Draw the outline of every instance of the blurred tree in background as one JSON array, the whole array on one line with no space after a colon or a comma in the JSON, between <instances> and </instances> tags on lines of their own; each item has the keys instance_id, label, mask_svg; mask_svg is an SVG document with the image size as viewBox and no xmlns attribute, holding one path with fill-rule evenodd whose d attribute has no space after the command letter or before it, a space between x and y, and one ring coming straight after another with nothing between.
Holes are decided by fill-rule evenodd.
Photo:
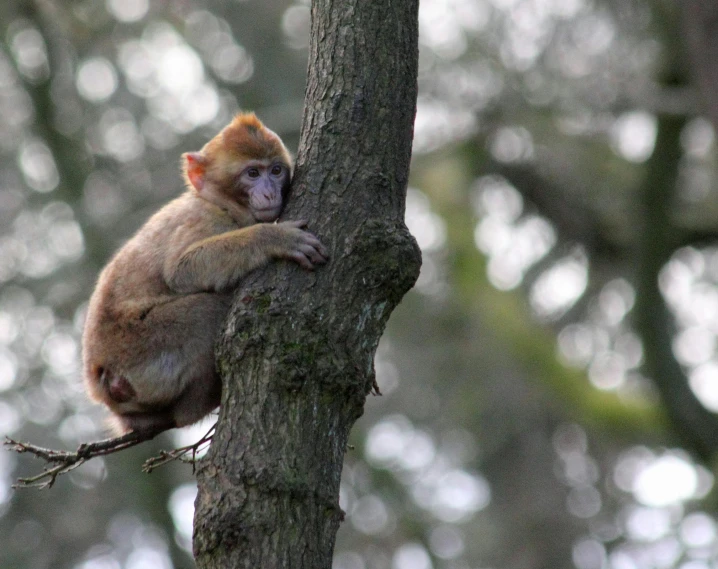
<instances>
[{"instance_id":1,"label":"blurred tree in background","mask_svg":"<svg viewBox=\"0 0 718 569\"><path fill-rule=\"evenodd\" d=\"M377 375L384 397L369 399L346 459L341 501L348 518L338 536L335 569L572 568L582 569L715 568L718 546L713 460L718 442L718 246L715 122L718 118L718 35L713 28L717 9L707 0L421 0L420 96L406 221L425 253L420 281L393 316L377 357ZM0 6L0 433L50 446L71 448L103 434L102 410L86 401L79 377L79 339L86 299L105 260L158 206L180 192L179 154L199 148L239 109L253 109L295 149L302 106L308 42L309 3L283 1L14 0ZM177 463L144 476L139 464L159 449L194 441L205 425L82 467L47 492L12 491L12 480L39 467L27 458L0 453L0 566L4 568L99 569L188 568L194 484L189 467Z\"/></svg>"}]
</instances>

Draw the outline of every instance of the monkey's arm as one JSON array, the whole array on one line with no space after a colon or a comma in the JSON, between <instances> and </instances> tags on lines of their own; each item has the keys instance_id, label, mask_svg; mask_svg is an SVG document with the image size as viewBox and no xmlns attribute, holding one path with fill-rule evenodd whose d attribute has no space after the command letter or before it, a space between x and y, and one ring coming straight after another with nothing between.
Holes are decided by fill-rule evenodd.
<instances>
[{"instance_id":1,"label":"monkey's arm","mask_svg":"<svg viewBox=\"0 0 718 569\"><path fill-rule=\"evenodd\" d=\"M328 255L326 249L317 238L310 233L301 229L306 223L299 221L274 224L259 224L231 231L203 239L191 245L175 260L170 260L165 267L165 276L170 288L179 293L190 293L204 291L226 291L237 285L238 281L249 272L267 263L273 258L282 258L295 261L305 269L312 270L314 265L326 262Z\"/></svg>"}]
</instances>

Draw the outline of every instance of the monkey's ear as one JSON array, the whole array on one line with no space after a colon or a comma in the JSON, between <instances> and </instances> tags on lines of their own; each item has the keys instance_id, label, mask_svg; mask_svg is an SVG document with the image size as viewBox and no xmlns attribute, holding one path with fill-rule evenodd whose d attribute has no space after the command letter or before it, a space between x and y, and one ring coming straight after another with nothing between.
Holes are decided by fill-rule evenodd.
<instances>
[{"instance_id":1,"label":"monkey's ear","mask_svg":"<svg viewBox=\"0 0 718 569\"><path fill-rule=\"evenodd\" d=\"M206 164L206 158L199 152L190 152L182 155L184 164L183 163L183 168L186 180L192 185L197 192L201 192L205 182Z\"/></svg>"}]
</instances>

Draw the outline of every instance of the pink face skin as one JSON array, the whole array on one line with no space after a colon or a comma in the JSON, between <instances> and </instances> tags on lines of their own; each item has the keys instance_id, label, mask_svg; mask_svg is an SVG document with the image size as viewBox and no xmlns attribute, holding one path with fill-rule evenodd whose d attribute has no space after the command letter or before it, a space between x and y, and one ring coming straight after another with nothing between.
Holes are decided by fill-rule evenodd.
<instances>
[{"instance_id":1,"label":"pink face skin","mask_svg":"<svg viewBox=\"0 0 718 569\"><path fill-rule=\"evenodd\" d=\"M285 190L289 183L290 177L290 170L284 163L276 161L252 161L247 164L238 177L237 185L246 191L248 198L248 207L258 222L274 222L279 216L282 209Z\"/></svg>"},{"instance_id":2,"label":"pink face skin","mask_svg":"<svg viewBox=\"0 0 718 569\"><path fill-rule=\"evenodd\" d=\"M273 222L280 216L291 178L291 168L280 159L248 160L237 177L230 181L229 187L208 178L206 174L206 160L200 152L185 153L187 179L201 197L225 210L240 224L256 222ZM250 214L254 221L246 218Z\"/></svg>"}]
</instances>

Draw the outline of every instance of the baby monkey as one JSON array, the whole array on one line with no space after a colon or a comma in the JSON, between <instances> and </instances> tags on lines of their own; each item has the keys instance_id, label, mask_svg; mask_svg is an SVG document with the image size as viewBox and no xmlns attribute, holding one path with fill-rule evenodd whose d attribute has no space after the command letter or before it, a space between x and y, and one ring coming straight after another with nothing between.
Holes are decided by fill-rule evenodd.
<instances>
[{"instance_id":1,"label":"baby monkey","mask_svg":"<svg viewBox=\"0 0 718 569\"><path fill-rule=\"evenodd\" d=\"M305 221L275 222L281 213L290 184L293 163L280 137L264 126L253 113L240 114L199 151L182 155L186 192L156 213L119 251L102 272L90 301L83 336L84 380L90 397L110 408L116 432L164 430L196 423L220 404L221 384L214 361L214 343L231 303L232 292L244 275L274 259L290 259L308 270L326 262L329 254L321 242L304 228Z\"/></svg>"}]
</instances>

